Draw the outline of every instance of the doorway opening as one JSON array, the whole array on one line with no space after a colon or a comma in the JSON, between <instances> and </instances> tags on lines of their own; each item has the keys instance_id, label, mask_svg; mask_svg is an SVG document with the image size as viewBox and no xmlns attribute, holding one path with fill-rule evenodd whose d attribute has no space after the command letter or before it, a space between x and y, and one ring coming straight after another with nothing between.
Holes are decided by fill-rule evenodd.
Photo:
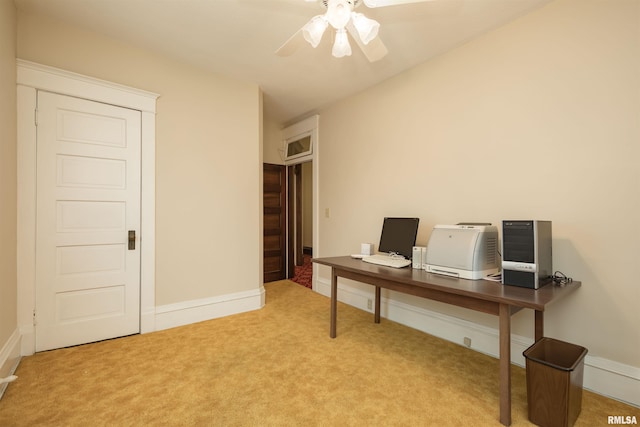
<instances>
[{"instance_id":1,"label":"doorway opening","mask_svg":"<svg viewBox=\"0 0 640 427\"><path fill-rule=\"evenodd\" d=\"M313 173L312 161L287 166L288 184L288 238L287 277L299 284L308 288L312 289L312 266L311 259L313 255Z\"/></svg>"}]
</instances>

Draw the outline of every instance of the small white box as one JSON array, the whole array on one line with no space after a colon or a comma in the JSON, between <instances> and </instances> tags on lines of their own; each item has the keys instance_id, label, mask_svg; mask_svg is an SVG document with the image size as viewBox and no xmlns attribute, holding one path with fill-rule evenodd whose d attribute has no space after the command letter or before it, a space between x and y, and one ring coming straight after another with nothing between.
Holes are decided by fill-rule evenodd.
<instances>
[{"instance_id":1,"label":"small white box","mask_svg":"<svg viewBox=\"0 0 640 427\"><path fill-rule=\"evenodd\" d=\"M412 268L417 269L424 269L423 265L424 261L426 258L426 247L421 247L415 246L413 247L412 256Z\"/></svg>"},{"instance_id":2,"label":"small white box","mask_svg":"<svg viewBox=\"0 0 640 427\"><path fill-rule=\"evenodd\" d=\"M364 255L373 255L374 253L374 244L370 243L362 243L361 246L361 254Z\"/></svg>"}]
</instances>

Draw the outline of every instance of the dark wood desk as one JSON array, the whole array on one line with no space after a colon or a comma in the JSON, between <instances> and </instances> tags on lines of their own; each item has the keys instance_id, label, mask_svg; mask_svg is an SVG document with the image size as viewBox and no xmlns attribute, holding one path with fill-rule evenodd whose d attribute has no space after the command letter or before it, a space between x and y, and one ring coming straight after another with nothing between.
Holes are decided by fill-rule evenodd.
<instances>
[{"instance_id":1,"label":"dark wood desk","mask_svg":"<svg viewBox=\"0 0 640 427\"><path fill-rule=\"evenodd\" d=\"M374 322L380 323L380 289L385 288L404 293L451 304L478 311L499 316L500 423L507 426L511 424L511 353L510 349L511 327L511 315L525 308L535 310L535 340L542 338L544 334L543 313L546 306L572 292L581 286L580 282L573 282L563 286L547 285L537 290L503 285L492 281L459 279L434 274L409 267L398 269L371 264L346 256L341 257L321 258L312 259L315 263L331 267L331 307L330 338L336 338L337 294L338 276L375 286Z\"/></svg>"}]
</instances>

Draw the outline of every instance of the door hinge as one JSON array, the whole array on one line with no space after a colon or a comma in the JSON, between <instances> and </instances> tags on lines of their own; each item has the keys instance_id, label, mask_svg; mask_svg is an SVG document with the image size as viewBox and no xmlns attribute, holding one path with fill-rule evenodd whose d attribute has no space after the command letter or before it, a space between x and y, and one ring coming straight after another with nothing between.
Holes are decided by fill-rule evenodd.
<instances>
[{"instance_id":1,"label":"door hinge","mask_svg":"<svg viewBox=\"0 0 640 427\"><path fill-rule=\"evenodd\" d=\"M36 314L36 310L34 308L33 313L33 326L36 326L37 324Z\"/></svg>"}]
</instances>

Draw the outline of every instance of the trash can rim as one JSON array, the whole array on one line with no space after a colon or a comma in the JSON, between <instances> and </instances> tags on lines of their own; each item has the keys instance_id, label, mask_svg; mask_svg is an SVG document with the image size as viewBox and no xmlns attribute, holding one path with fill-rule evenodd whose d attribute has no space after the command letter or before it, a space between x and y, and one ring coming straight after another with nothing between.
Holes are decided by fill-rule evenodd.
<instances>
[{"instance_id":1,"label":"trash can rim","mask_svg":"<svg viewBox=\"0 0 640 427\"><path fill-rule=\"evenodd\" d=\"M547 337L543 337L534 343L522 353L526 359L563 371L573 371L578 366L580 362L587 354L588 350L584 347ZM577 350L580 350L580 354L570 366L562 366L549 361L532 356L529 354L535 350L536 346L542 345L546 342L554 342L573 347Z\"/></svg>"}]
</instances>

